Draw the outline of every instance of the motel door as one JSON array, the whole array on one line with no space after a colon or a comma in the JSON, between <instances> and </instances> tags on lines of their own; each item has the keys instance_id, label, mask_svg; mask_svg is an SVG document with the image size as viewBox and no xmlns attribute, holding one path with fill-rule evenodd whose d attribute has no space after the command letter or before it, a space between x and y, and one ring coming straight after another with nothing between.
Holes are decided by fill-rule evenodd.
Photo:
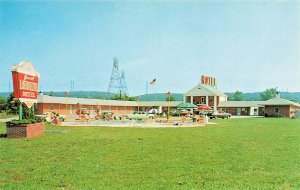
<instances>
[{"instance_id":1,"label":"motel door","mask_svg":"<svg viewBox=\"0 0 300 190\"><path fill-rule=\"evenodd\" d=\"M72 105L70 105L70 114L72 114Z\"/></svg>"},{"instance_id":2,"label":"motel door","mask_svg":"<svg viewBox=\"0 0 300 190\"><path fill-rule=\"evenodd\" d=\"M241 114L241 108L237 108L237 115L240 116Z\"/></svg>"}]
</instances>

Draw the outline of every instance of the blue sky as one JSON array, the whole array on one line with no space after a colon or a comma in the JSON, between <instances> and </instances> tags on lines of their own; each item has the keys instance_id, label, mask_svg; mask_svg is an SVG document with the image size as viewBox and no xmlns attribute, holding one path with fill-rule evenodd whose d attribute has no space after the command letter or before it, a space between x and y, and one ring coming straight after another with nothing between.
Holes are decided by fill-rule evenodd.
<instances>
[{"instance_id":1,"label":"blue sky","mask_svg":"<svg viewBox=\"0 0 300 190\"><path fill-rule=\"evenodd\" d=\"M126 81L130 95L145 94L146 81L150 82L153 78L157 79L156 86L149 87L149 93L173 91L182 93L187 91L199 82L202 74L216 77L218 88L226 92L239 90L245 92L261 91L267 88L276 87L280 90L300 91L300 1L250 1L246 2L230 1L213 1L171 2L153 1L131 2L8 2L0 1L0 91L8 91L8 84L11 79L10 67L25 59L31 61L41 75L40 86L42 91L63 91L70 90L70 80L75 80L75 90L88 90L107 91L112 67L113 57L118 57L120 70L124 70L126 74Z\"/></svg>"}]
</instances>

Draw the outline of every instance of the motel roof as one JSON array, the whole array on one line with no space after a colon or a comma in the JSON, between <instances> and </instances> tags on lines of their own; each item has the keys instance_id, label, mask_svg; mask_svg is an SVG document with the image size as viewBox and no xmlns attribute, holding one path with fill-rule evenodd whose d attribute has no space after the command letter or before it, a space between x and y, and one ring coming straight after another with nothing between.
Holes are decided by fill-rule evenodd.
<instances>
[{"instance_id":1,"label":"motel roof","mask_svg":"<svg viewBox=\"0 0 300 190\"><path fill-rule=\"evenodd\" d=\"M137 106L137 103L134 101L125 101L111 100L93 99L80 98L68 97L69 98L63 97L57 97L45 95L39 95L38 98L38 103L50 103L55 104L53 103L60 104L64 104L68 103L69 104L79 104L77 103L84 105L98 105L117 106Z\"/></svg>"},{"instance_id":2,"label":"motel roof","mask_svg":"<svg viewBox=\"0 0 300 190\"><path fill-rule=\"evenodd\" d=\"M138 106L138 105L137 101L128 101L110 100L94 99L78 98L68 97L66 100L66 97L57 97L45 95L39 95L38 98L38 103L60 104L67 104L65 103L72 104L78 104L78 103L82 105L95 105L114 106ZM168 106L168 102L166 101L142 101L139 103L141 107L142 106ZM176 101L170 101L170 105L171 107L175 107L182 102Z\"/></svg>"},{"instance_id":3,"label":"motel roof","mask_svg":"<svg viewBox=\"0 0 300 190\"><path fill-rule=\"evenodd\" d=\"M168 101L141 101L140 104L140 106L160 106L167 107L169 103ZM181 102L182 104L182 101L170 101L170 106L173 107L178 107L176 106L180 104Z\"/></svg>"},{"instance_id":4,"label":"motel roof","mask_svg":"<svg viewBox=\"0 0 300 190\"><path fill-rule=\"evenodd\" d=\"M268 100L261 104L266 106L270 106L275 105L273 106L288 105L293 106L300 107L300 104L290 101L286 99L285 99L278 97L280 96L276 97L272 99Z\"/></svg>"},{"instance_id":5,"label":"motel roof","mask_svg":"<svg viewBox=\"0 0 300 190\"><path fill-rule=\"evenodd\" d=\"M223 101L219 103L218 107L241 107L239 108L244 107L265 107L262 104L266 101Z\"/></svg>"},{"instance_id":6,"label":"motel roof","mask_svg":"<svg viewBox=\"0 0 300 190\"><path fill-rule=\"evenodd\" d=\"M222 96L227 97L227 95L226 95L222 92L215 88L209 85L199 84L197 85L183 95L186 96Z\"/></svg>"}]
</instances>

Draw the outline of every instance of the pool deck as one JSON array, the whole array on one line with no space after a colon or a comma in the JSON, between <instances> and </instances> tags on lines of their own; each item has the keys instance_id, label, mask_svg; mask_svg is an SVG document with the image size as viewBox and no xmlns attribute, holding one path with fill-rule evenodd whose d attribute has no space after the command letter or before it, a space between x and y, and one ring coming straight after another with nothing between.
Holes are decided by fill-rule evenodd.
<instances>
[{"instance_id":1,"label":"pool deck","mask_svg":"<svg viewBox=\"0 0 300 190\"><path fill-rule=\"evenodd\" d=\"M98 121L82 122L76 121L78 122L72 121L74 122L62 122L61 126L94 126L113 127L130 127L149 128L166 128L170 127L174 128L189 127L202 127L208 125L217 124L209 121L206 125L202 123L190 122L173 122L167 123L163 122L163 123L152 121L148 122L136 121Z\"/></svg>"}]
</instances>

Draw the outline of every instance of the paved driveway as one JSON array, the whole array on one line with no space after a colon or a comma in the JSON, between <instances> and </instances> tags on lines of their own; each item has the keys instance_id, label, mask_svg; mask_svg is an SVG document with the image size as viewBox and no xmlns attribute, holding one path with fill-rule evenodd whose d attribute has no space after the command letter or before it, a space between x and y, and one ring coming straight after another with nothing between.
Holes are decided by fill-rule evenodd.
<instances>
[{"instance_id":1,"label":"paved driveway","mask_svg":"<svg viewBox=\"0 0 300 190\"><path fill-rule=\"evenodd\" d=\"M15 119L18 119L18 116L15 117L3 119L0 119L0 123L4 123Z\"/></svg>"}]
</instances>

